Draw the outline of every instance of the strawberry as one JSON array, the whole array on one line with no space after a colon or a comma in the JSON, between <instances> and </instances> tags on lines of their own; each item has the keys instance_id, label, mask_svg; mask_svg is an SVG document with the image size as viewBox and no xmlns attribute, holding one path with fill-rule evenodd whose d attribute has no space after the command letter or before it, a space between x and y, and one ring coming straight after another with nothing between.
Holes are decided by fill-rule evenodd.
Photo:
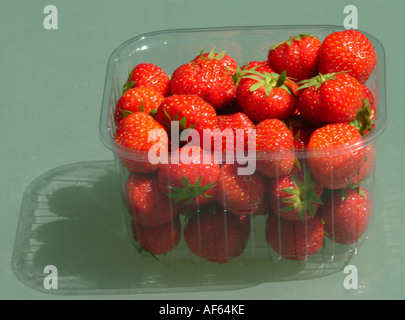
<instances>
[{"instance_id":1,"label":"strawberry","mask_svg":"<svg viewBox=\"0 0 405 320\"><path fill-rule=\"evenodd\" d=\"M251 72L251 70L256 71L261 73L266 72L271 74L275 71L268 65L268 61L258 61L254 60L248 62L244 65L242 67L238 67L236 70L235 74L233 74L233 79L235 83L236 87L239 83L241 78L242 78L249 73L249 69Z\"/></svg>"},{"instance_id":2,"label":"strawberry","mask_svg":"<svg viewBox=\"0 0 405 320\"><path fill-rule=\"evenodd\" d=\"M358 241L364 234L368 227L372 208L370 196L365 188L359 187L360 188L346 189L345 188L342 196L342 190L334 190L328 192L324 198L324 204L320 209L320 216L324 221L325 234L339 244L352 244Z\"/></svg>"},{"instance_id":3,"label":"strawberry","mask_svg":"<svg viewBox=\"0 0 405 320\"><path fill-rule=\"evenodd\" d=\"M309 155L307 161L310 169L316 180L321 183L324 187L331 189L336 189L343 188L349 185L351 181L365 163L365 154L361 135L355 127L349 124L343 123L326 125L314 131L308 143L307 150L315 153Z\"/></svg>"},{"instance_id":4,"label":"strawberry","mask_svg":"<svg viewBox=\"0 0 405 320\"><path fill-rule=\"evenodd\" d=\"M169 134L171 133L172 121L179 121L179 134L186 129L194 129L199 135L200 141L196 145L204 146L202 141L206 140L210 141L213 136L213 130L218 128L217 115L215 109L208 103L198 96L192 95L181 95L176 94L166 97L159 107L154 119L164 126ZM208 145L211 149L211 144ZM173 144L175 141L171 140Z\"/></svg>"},{"instance_id":5,"label":"strawberry","mask_svg":"<svg viewBox=\"0 0 405 320\"><path fill-rule=\"evenodd\" d=\"M240 112L232 114L226 115L221 115L217 116L218 126L222 134L222 148L221 150L225 152L235 150L240 151L244 151L248 143L249 133L250 135L255 128L254 123L250 120L248 116L243 113ZM228 143L231 147L229 149L227 146Z\"/></svg>"},{"instance_id":6,"label":"strawberry","mask_svg":"<svg viewBox=\"0 0 405 320\"><path fill-rule=\"evenodd\" d=\"M178 217L173 219L173 220L161 225L153 227L148 226L144 226L135 222L133 219L131 222L131 226L132 234L134 238L138 243L140 251L144 250L154 255L159 255L164 254L174 249L178 245L181 235L181 227L180 222Z\"/></svg>"},{"instance_id":7,"label":"strawberry","mask_svg":"<svg viewBox=\"0 0 405 320\"><path fill-rule=\"evenodd\" d=\"M374 97L372 93L366 85L362 85L362 102L356 117L350 124L356 127L362 135L364 135L371 131L375 127L376 114L377 110L376 109Z\"/></svg>"},{"instance_id":8,"label":"strawberry","mask_svg":"<svg viewBox=\"0 0 405 320\"><path fill-rule=\"evenodd\" d=\"M355 175L351 182L351 185L357 185L362 183L371 175L375 168L376 158L376 145L374 144L368 144L364 149L366 160L364 164L361 168L359 172Z\"/></svg>"},{"instance_id":9,"label":"strawberry","mask_svg":"<svg viewBox=\"0 0 405 320\"><path fill-rule=\"evenodd\" d=\"M150 63L139 63L136 67L132 69L128 76L127 82L123 85L123 93L131 88L140 87L150 87L154 89L164 96L168 96L170 93L170 79L163 69L157 65Z\"/></svg>"},{"instance_id":10,"label":"strawberry","mask_svg":"<svg viewBox=\"0 0 405 320\"><path fill-rule=\"evenodd\" d=\"M161 124L154 120L154 118L145 112L136 112L127 116L121 121L116 129L114 138L118 149L122 149L122 153L121 160L124 166L131 172L145 173L154 171L161 167L159 163L150 162L149 152L152 147L159 149L157 154L163 154L168 152L168 142L169 138L165 129Z\"/></svg>"},{"instance_id":11,"label":"strawberry","mask_svg":"<svg viewBox=\"0 0 405 320\"><path fill-rule=\"evenodd\" d=\"M225 51L218 53L215 52L215 47L213 47L210 52L203 52L206 50L202 50L200 54L191 61L195 61L201 58L208 59L212 60L213 59L219 60L230 72L231 74L235 74L236 71L238 67L237 62L229 55L225 53Z\"/></svg>"},{"instance_id":12,"label":"strawberry","mask_svg":"<svg viewBox=\"0 0 405 320\"><path fill-rule=\"evenodd\" d=\"M326 37L323 42L319 52L319 62L318 69L320 73L325 74L345 71L346 72L358 80L361 84L365 84L374 70L376 62L376 53L373 45L366 35L357 30L345 30L343 31L333 32Z\"/></svg>"},{"instance_id":13,"label":"strawberry","mask_svg":"<svg viewBox=\"0 0 405 320\"><path fill-rule=\"evenodd\" d=\"M301 34L297 36L292 35L289 39L276 44L271 47L268 53L268 62L270 67L278 73L281 73L285 70L288 77L292 78L296 81L300 81L314 77L317 73L319 57L318 53L322 43L317 37L305 34Z\"/></svg>"},{"instance_id":14,"label":"strawberry","mask_svg":"<svg viewBox=\"0 0 405 320\"><path fill-rule=\"evenodd\" d=\"M231 259L241 255L247 243L250 233L250 221L249 217L243 216L239 216L229 213L218 205L213 207L208 207L199 214L196 214L190 217L183 231L184 239L190 251L194 254L209 261L223 264Z\"/></svg>"},{"instance_id":15,"label":"strawberry","mask_svg":"<svg viewBox=\"0 0 405 320\"><path fill-rule=\"evenodd\" d=\"M179 94L196 95L203 99L214 107L215 110L219 110L227 106L234 98L236 89L233 80L231 72L226 68L220 60L201 57L179 66L172 74L170 90L172 94Z\"/></svg>"},{"instance_id":16,"label":"strawberry","mask_svg":"<svg viewBox=\"0 0 405 320\"><path fill-rule=\"evenodd\" d=\"M278 119L268 119L261 122L256 125L256 142L254 147L256 152L256 167L258 171L267 176L272 177L277 177L290 173L294 163L294 155L292 149L294 144L294 140L291 132L287 127L284 122Z\"/></svg>"},{"instance_id":17,"label":"strawberry","mask_svg":"<svg viewBox=\"0 0 405 320\"><path fill-rule=\"evenodd\" d=\"M248 215L260 213L263 213L264 209L264 199L266 188L266 178L257 172L251 175L238 175L238 165L234 164L224 164L221 168L215 195L217 200L225 209L234 214L239 215Z\"/></svg>"},{"instance_id":18,"label":"strawberry","mask_svg":"<svg viewBox=\"0 0 405 320\"><path fill-rule=\"evenodd\" d=\"M267 192L267 196L269 207L274 213L287 220L303 221L309 218L313 218L322 202L320 198L323 192L323 186L313 178L311 173L304 160L298 161L293 168L290 174L275 178L269 180Z\"/></svg>"},{"instance_id":19,"label":"strawberry","mask_svg":"<svg viewBox=\"0 0 405 320\"><path fill-rule=\"evenodd\" d=\"M151 111L156 110L164 99L164 96L159 92L152 88L148 87L135 87L137 88L132 88L124 92L122 96L118 100L116 104L114 119L116 125L127 115L136 112L142 111L148 113L153 112Z\"/></svg>"},{"instance_id":20,"label":"strawberry","mask_svg":"<svg viewBox=\"0 0 405 320\"><path fill-rule=\"evenodd\" d=\"M284 219L275 214L269 214L266 227L265 236L266 240L277 253L282 257L289 260L303 261L314 255L323 247L324 227L321 219L316 216L312 219L308 219L303 222L301 221L293 221Z\"/></svg>"},{"instance_id":21,"label":"strawberry","mask_svg":"<svg viewBox=\"0 0 405 320\"><path fill-rule=\"evenodd\" d=\"M294 150L301 151L305 150L311 136L316 127L308 122L300 115L296 114L291 117L285 121L286 125L292 133L294 138Z\"/></svg>"},{"instance_id":22,"label":"strawberry","mask_svg":"<svg viewBox=\"0 0 405 320\"><path fill-rule=\"evenodd\" d=\"M297 107L295 93L298 87L296 83L286 78L284 72L280 75L275 73L261 72L254 70L250 70L247 74L241 78L236 90L236 98L242 110L253 122L258 123L266 119L276 118L281 120L285 120L292 116Z\"/></svg>"},{"instance_id":23,"label":"strawberry","mask_svg":"<svg viewBox=\"0 0 405 320\"><path fill-rule=\"evenodd\" d=\"M302 81L300 83L298 98L298 109L304 119L316 125L321 125L333 123L348 123L354 120L356 117L362 102L362 89L360 83L353 77L345 73L332 73L330 74L320 74L313 78Z\"/></svg>"},{"instance_id":24,"label":"strawberry","mask_svg":"<svg viewBox=\"0 0 405 320\"><path fill-rule=\"evenodd\" d=\"M153 176L142 174L131 174L128 178L125 184L124 191L125 197L128 210L138 224L154 227L169 222L178 215L178 207L177 203L171 203L170 199L160 191L158 185Z\"/></svg>"},{"instance_id":25,"label":"strawberry","mask_svg":"<svg viewBox=\"0 0 405 320\"><path fill-rule=\"evenodd\" d=\"M220 168L218 164L209 153L205 152L201 147L186 145L179 149L179 158L175 162L172 158L170 163L162 166L158 173L158 184L161 191L176 202L180 203L183 207L194 208L201 208L211 203L215 202L215 189L219 175Z\"/></svg>"}]
</instances>

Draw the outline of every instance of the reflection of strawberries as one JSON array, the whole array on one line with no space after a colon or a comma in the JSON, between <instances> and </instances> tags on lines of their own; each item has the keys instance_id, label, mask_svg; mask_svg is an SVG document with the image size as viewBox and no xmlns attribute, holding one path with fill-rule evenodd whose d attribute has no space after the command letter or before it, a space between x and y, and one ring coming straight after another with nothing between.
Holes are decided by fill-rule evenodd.
<instances>
[{"instance_id":1,"label":"reflection of strawberries","mask_svg":"<svg viewBox=\"0 0 405 320\"><path fill-rule=\"evenodd\" d=\"M325 231L328 237L341 244L352 244L358 241L364 234L368 227L371 213L371 199L366 189L360 187L358 188L349 188L342 191L338 190L327 192L324 198L324 204L320 209L320 217L324 220L325 226Z\"/></svg>"},{"instance_id":2,"label":"reflection of strawberries","mask_svg":"<svg viewBox=\"0 0 405 320\"><path fill-rule=\"evenodd\" d=\"M221 168L216 191L216 198L221 205L232 213L239 215L262 214L264 210L264 204L263 204L266 187L266 178L257 172L251 175L238 175L238 165L232 164L224 164Z\"/></svg>"},{"instance_id":3,"label":"reflection of strawberries","mask_svg":"<svg viewBox=\"0 0 405 320\"><path fill-rule=\"evenodd\" d=\"M324 230L322 221L318 216L312 219L308 219L303 222L301 221L293 221L284 219L274 214L269 214L266 230L266 240L279 255L290 260L305 260L319 251L323 245Z\"/></svg>"},{"instance_id":4,"label":"reflection of strawberries","mask_svg":"<svg viewBox=\"0 0 405 320\"><path fill-rule=\"evenodd\" d=\"M181 229L180 222L178 216L174 220L158 226L152 227L145 226L138 224L133 220L131 222L131 226L134 239L138 242L139 246L143 249L154 255L164 254L170 251L176 247L179 242L181 234Z\"/></svg>"},{"instance_id":5,"label":"reflection of strawberries","mask_svg":"<svg viewBox=\"0 0 405 320\"><path fill-rule=\"evenodd\" d=\"M214 207L209 207L199 214L194 215L190 217L184 231L184 239L191 252L200 257L213 262L224 263L233 258L237 257L243 252L250 234L250 219L245 216L238 216L227 212L219 206Z\"/></svg>"},{"instance_id":6,"label":"reflection of strawberries","mask_svg":"<svg viewBox=\"0 0 405 320\"><path fill-rule=\"evenodd\" d=\"M134 218L137 223L147 226L157 226L166 223L178 215L178 204L170 202L169 198L160 191L156 182L152 175L132 174L127 180L125 186L125 194L128 210Z\"/></svg>"}]
</instances>

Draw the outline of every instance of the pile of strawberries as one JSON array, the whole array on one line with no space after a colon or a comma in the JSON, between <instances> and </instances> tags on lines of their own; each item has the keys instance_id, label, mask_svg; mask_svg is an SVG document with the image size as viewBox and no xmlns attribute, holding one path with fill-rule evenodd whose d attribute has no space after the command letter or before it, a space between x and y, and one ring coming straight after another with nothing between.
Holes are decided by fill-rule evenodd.
<instances>
[{"instance_id":1,"label":"pile of strawberries","mask_svg":"<svg viewBox=\"0 0 405 320\"><path fill-rule=\"evenodd\" d=\"M364 34L356 30L332 32L323 41L312 35L301 34L271 46L266 61L249 61L241 66L225 52L202 52L180 66L169 76L160 66L147 62L138 64L131 71L115 110L115 140L118 147L133 152L134 157L119 155L128 175L125 185L125 198L131 218L133 236L141 248L155 255L165 254L176 247L182 237L192 253L209 261L224 263L242 253L250 236L252 219L259 215L266 215L266 224L263 228L263 237L278 254L287 259L304 260L321 250L326 236L340 244L354 244L361 238L368 226L372 207L372 198L362 183L374 169L375 145L363 144L364 136L373 129L377 111L372 93L367 86L367 81L375 68L376 54L372 44ZM247 175L239 174L240 163L228 163L213 156L213 151L228 152L255 151L255 171ZM163 159L165 154L185 155L168 162L151 161L146 155L152 150ZM223 134L220 139L221 143L215 143L218 132ZM186 133L187 139L179 140L178 136ZM236 133L228 139L229 132Z\"/></svg>"}]
</instances>

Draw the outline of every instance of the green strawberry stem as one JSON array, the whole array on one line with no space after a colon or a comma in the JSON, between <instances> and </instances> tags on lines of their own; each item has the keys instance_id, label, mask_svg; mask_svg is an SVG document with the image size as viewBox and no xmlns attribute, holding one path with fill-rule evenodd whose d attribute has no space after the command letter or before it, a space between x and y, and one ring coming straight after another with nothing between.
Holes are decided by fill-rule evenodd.
<instances>
[{"instance_id":1,"label":"green strawberry stem","mask_svg":"<svg viewBox=\"0 0 405 320\"><path fill-rule=\"evenodd\" d=\"M293 42L293 40L300 41L301 41L302 38L307 37L314 37L307 34L299 34L299 36L292 35L289 39L279 42L275 44L270 47L270 50L274 50L275 49L281 45L285 43L289 46L291 46Z\"/></svg>"},{"instance_id":2,"label":"green strawberry stem","mask_svg":"<svg viewBox=\"0 0 405 320\"><path fill-rule=\"evenodd\" d=\"M130 89L132 88L132 86L137 82L131 81L131 80L133 73L133 69L130 68L128 74L127 80L123 86L123 92L121 93L124 93Z\"/></svg>"},{"instance_id":3,"label":"green strawberry stem","mask_svg":"<svg viewBox=\"0 0 405 320\"><path fill-rule=\"evenodd\" d=\"M309 212L311 217L314 218L315 214L315 209L314 204L322 204L321 199L315 194L314 190L316 182L311 176L311 174L308 168L304 168L304 183L295 175L291 173L291 177L296 187L284 188L280 190L292 196L282 198L282 202L289 204L291 204L281 209L282 212L287 212L298 209L298 214L301 220L304 221L304 217L307 210Z\"/></svg>"},{"instance_id":4,"label":"green strawberry stem","mask_svg":"<svg viewBox=\"0 0 405 320\"><path fill-rule=\"evenodd\" d=\"M189 204L193 202L193 200L201 196L208 198L213 197L205 193L216 185L213 182L203 186L201 185L202 177L201 175L195 183L196 184L191 184L187 177L183 173L182 179L182 183L183 187L179 188L180 187L176 187L168 186L172 191L171 193L167 193L167 196L174 199L175 202L186 201L185 204Z\"/></svg>"},{"instance_id":5,"label":"green strawberry stem","mask_svg":"<svg viewBox=\"0 0 405 320\"><path fill-rule=\"evenodd\" d=\"M284 70L281 74L264 72L262 73L251 69L242 77L258 81L248 89L253 92L263 87L267 98L270 94L271 90L274 88L278 88L283 89L295 96L294 92L290 87L285 84L289 80L286 76L286 71Z\"/></svg>"},{"instance_id":6,"label":"green strawberry stem","mask_svg":"<svg viewBox=\"0 0 405 320\"><path fill-rule=\"evenodd\" d=\"M363 97L362 102L362 104L364 104L363 108L360 109L356 117L350 124L357 128L361 135L365 135L364 134L372 129L373 122L374 122L371 118L371 112L369 103L369 99L364 99Z\"/></svg>"},{"instance_id":7,"label":"green strawberry stem","mask_svg":"<svg viewBox=\"0 0 405 320\"><path fill-rule=\"evenodd\" d=\"M297 83L300 85L297 91L300 90L310 87L315 86L315 90L316 90L324 83L330 80L336 79L335 75L341 73L345 73L343 72L335 72L337 73L321 74L319 73L318 75L312 78L303 80Z\"/></svg>"}]
</instances>

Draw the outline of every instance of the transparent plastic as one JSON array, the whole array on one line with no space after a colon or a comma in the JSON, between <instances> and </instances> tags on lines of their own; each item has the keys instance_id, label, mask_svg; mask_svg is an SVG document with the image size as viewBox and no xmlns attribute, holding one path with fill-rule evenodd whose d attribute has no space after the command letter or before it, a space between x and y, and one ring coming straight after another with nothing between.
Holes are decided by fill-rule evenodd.
<instances>
[{"instance_id":1,"label":"transparent plastic","mask_svg":"<svg viewBox=\"0 0 405 320\"><path fill-rule=\"evenodd\" d=\"M330 33L345 29L340 26L320 25L322 26L262 26L169 30L153 32L135 37L125 42L115 49L109 58L100 119L100 137L102 142L113 153L120 182L127 232L136 249L132 254L144 256L146 260L140 265L132 267L139 272L140 267L149 269L148 273L149 281L139 284L138 289L167 290L187 290L241 287L267 281L276 281L306 279L327 275L342 269L359 249L372 230L372 217L367 229L357 242L350 244L340 244L325 234L322 248L315 253L300 259L287 259L278 253L266 240L266 227L270 212L266 207L261 214L250 215L245 223L250 224L249 235L241 253L228 259L225 263L214 262L191 252L184 238L184 230L191 219L189 215L180 213L176 215L176 221L171 220L169 230L179 232L179 242L169 251L163 254L151 254L140 246L133 236L133 217L128 209L131 205L125 195L125 185L131 175L121 160L125 159L141 164L149 160L147 155L121 146L114 142L115 125L114 114L116 103L122 92L122 88L127 79L129 70L140 63L149 62L159 66L170 76L176 68L197 56L201 50L215 47L218 52L223 50L237 61L240 66L250 61L263 61L267 59L268 48L273 44L287 39L294 34L311 34L322 40ZM341 156L371 149L375 152L367 158L374 160L377 138L381 135L386 126L385 81L385 56L382 44L374 36L362 31L373 44L377 55L377 62L373 72L366 84L374 96L376 108L376 119L374 129L362 137L362 142L349 147L346 145L327 152L315 151L297 151L290 153L269 152L265 154L255 153L255 163L270 161L295 159L302 162L304 171L307 166L306 161L311 158L327 157L332 165ZM375 166L369 168L368 176L360 185L367 192L370 203L368 210L371 218L373 213ZM336 190L324 188L321 199L328 199L333 203L338 201ZM167 284L169 276L177 272L183 274L178 284ZM173 199L168 198L166 207L162 207L162 211L173 210ZM158 178L158 172L154 171L148 175L155 182ZM307 231L307 219L303 223ZM358 171L362 169L363 164L359 164ZM265 203L269 200L266 192Z\"/></svg>"}]
</instances>

